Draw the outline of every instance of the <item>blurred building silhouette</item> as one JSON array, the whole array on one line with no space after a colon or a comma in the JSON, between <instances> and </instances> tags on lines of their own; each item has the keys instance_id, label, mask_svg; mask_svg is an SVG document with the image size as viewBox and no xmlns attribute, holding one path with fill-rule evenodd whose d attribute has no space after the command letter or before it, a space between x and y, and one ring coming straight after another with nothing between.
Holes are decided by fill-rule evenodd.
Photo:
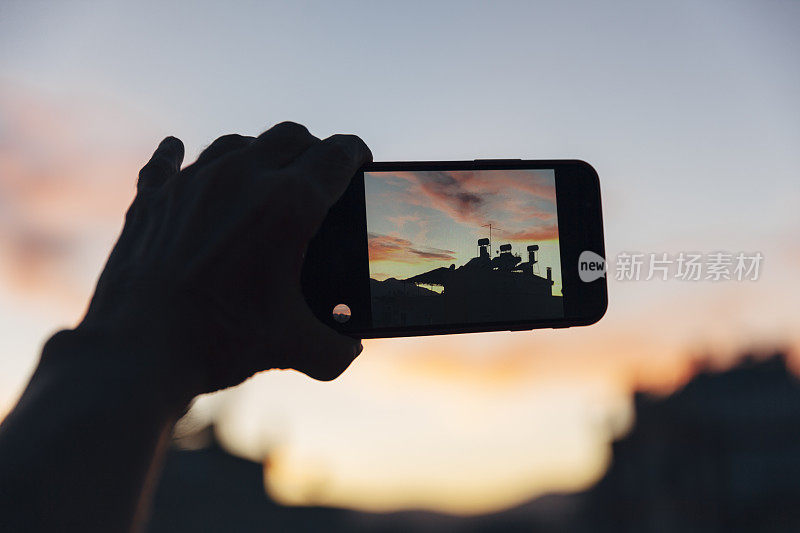
<instances>
[{"instance_id":1,"label":"blurred building silhouette","mask_svg":"<svg viewBox=\"0 0 800 533\"><path fill-rule=\"evenodd\" d=\"M265 494L262 465L227 453L219 444L214 435L213 427L204 428L208 442L206 446L197 450L174 449L168 454L161 480L153 502L153 510L148 529L149 533L216 532L243 532L286 531L315 532L328 530L345 531L344 518L349 512L337 509L302 507L284 507L272 501Z\"/></svg>"},{"instance_id":2,"label":"blurred building silhouette","mask_svg":"<svg viewBox=\"0 0 800 533\"><path fill-rule=\"evenodd\" d=\"M661 531L706 532L800 531L800 418L800 382L787 370L784 357L777 355L767 360L748 359L729 371L720 373L702 372L676 394L662 399L640 394L635 398L636 422L630 434L613 445L613 462L605 477L588 495L588 515L592 517L595 530L651 532Z\"/></svg>"},{"instance_id":3,"label":"blurred building silhouette","mask_svg":"<svg viewBox=\"0 0 800 533\"><path fill-rule=\"evenodd\" d=\"M495 531L566 532L779 532L800 531L800 381L787 370L784 357L777 355L765 360L747 359L733 369L719 373L704 370L679 391L665 398L639 394L635 396L636 423L628 435L613 444L613 460L607 473L597 485L583 493L545 496L503 512L468 519L418 511L378 514L323 508L288 508L277 505L264 494L261 465L231 456L215 444L197 451L174 451L170 456L155 503L150 532L216 531L340 531L491 532Z\"/></svg>"}]
</instances>

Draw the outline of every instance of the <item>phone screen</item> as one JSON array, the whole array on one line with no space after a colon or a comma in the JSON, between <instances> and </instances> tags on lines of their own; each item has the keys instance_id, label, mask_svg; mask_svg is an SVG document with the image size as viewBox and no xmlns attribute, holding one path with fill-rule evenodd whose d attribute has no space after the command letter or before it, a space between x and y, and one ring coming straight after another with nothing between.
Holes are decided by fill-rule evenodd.
<instances>
[{"instance_id":1,"label":"phone screen","mask_svg":"<svg viewBox=\"0 0 800 533\"><path fill-rule=\"evenodd\" d=\"M373 328L388 328L556 319L564 317L555 169L496 169L492 170L446 170L372 171L364 173L371 312Z\"/></svg>"}]
</instances>

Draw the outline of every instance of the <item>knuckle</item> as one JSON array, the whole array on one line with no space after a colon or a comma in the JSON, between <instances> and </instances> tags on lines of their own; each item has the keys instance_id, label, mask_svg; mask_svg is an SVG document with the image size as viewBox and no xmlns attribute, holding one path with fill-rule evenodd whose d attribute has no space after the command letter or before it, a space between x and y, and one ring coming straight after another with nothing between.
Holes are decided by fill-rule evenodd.
<instances>
[{"instance_id":1,"label":"knuckle","mask_svg":"<svg viewBox=\"0 0 800 533\"><path fill-rule=\"evenodd\" d=\"M342 142L350 144L354 144L363 143L363 141L357 135L351 134L334 134L332 138Z\"/></svg>"},{"instance_id":2,"label":"knuckle","mask_svg":"<svg viewBox=\"0 0 800 533\"><path fill-rule=\"evenodd\" d=\"M236 134L228 134L218 138L207 147L198 157L198 162L205 163L212 160L247 146L252 142L252 138Z\"/></svg>"},{"instance_id":3,"label":"knuckle","mask_svg":"<svg viewBox=\"0 0 800 533\"><path fill-rule=\"evenodd\" d=\"M274 132L287 137L294 138L305 138L311 135L308 129L301 124L290 121L285 121L275 125L272 129Z\"/></svg>"},{"instance_id":4,"label":"knuckle","mask_svg":"<svg viewBox=\"0 0 800 533\"><path fill-rule=\"evenodd\" d=\"M335 167L339 169L350 167L353 165L355 159L355 155L348 141L341 139L335 139L330 142L324 153L324 163Z\"/></svg>"},{"instance_id":5,"label":"knuckle","mask_svg":"<svg viewBox=\"0 0 800 533\"><path fill-rule=\"evenodd\" d=\"M355 152L362 151L367 149L366 143L358 136L353 134L338 134L333 137L338 139L342 142L346 144Z\"/></svg>"},{"instance_id":6,"label":"knuckle","mask_svg":"<svg viewBox=\"0 0 800 533\"><path fill-rule=\"evenodd\" d=\"M218 138L212 143L210 147L234 147L243 146L250 143L249 142L248 138L239 134L230 134L224 135Z\"/></svg>"}]
</instances>

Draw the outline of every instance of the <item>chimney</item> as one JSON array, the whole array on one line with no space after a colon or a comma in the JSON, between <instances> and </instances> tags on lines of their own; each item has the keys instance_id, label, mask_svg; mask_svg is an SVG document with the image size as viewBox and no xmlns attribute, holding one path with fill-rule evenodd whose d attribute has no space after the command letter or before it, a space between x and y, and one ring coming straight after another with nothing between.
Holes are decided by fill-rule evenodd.
<instances>
[{"instance_id":1,"label":"chimney","mask_svg":"<svg viewBox=\"0 0 800 533\"><path fill-rule=\"evenodd\" d=\"M534 264L536 261L536 253L539 249L539 245L529 245L527 248L529 259L529 263Z\"/></svg>"},{"instance_id":2,"label":"chimney","mask_svg":"<svg viewBox=\"0 0 800 533\"><path fill-rule=\"evenodd\" d=\"M490 256L488 248L490 247L490 240L487 238L482 238L478 240L479 256L488 258Z\"/></svg>"},{"instance_id":3,"label":"chimney","mask_svg":"<svg viewBox=\"0 0 800 533\"><path fill-rule=\"evenodd\" d=\"M547 267L546 272L547 280L552 283L552 269L551 267Z\"/></svg>"}]
</instances>

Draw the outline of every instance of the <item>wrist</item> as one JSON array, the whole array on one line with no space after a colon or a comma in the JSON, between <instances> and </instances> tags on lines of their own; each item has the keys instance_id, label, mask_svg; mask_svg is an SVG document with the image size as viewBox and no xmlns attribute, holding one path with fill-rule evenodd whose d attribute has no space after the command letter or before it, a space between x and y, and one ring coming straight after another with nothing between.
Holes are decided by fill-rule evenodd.
<instances>
[{"instance_id":1,"label":"wrist","mask_svg":"<svg viewBox=\"0 0 800 533\"><path fill-rule=\"evenodd\" d=\"M105 401L117 396L123 401L168 418L177 418L183 413L199 388L197 381L190 372L180 372L173 363L170 347L159 338L122 329L114 330L88 327L83 324L76 329L60 331L47 341L36 373L49 380L58 379L68 380L89 390L97 391Z\"/></svg>"}]
</instances>

